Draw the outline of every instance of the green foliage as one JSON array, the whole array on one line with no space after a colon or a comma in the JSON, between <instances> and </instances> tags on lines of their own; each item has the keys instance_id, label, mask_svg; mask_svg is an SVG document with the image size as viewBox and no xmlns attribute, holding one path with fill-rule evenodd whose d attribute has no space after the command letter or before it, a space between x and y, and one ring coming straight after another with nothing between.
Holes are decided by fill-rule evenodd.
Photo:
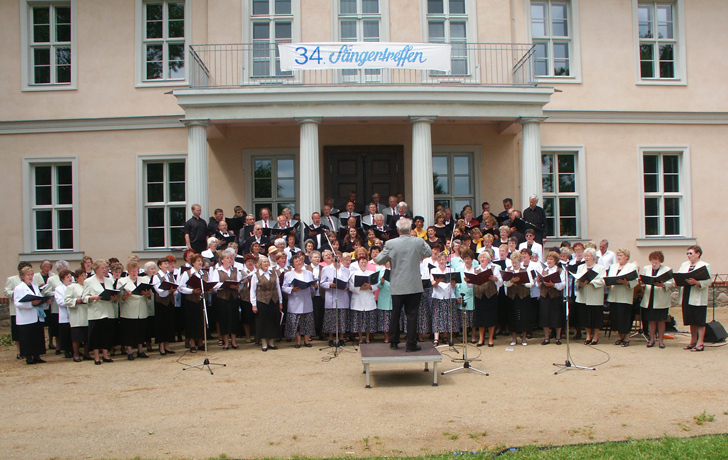
<instances>
[{"instance_id":1,"label":"green foliage","mask_svg":"<svg viewBox=\"0 0 728 460\"><path fill-rule=\"evenodd\" d=\"M702 425L706 422L713 422L715 418L715 415L710 415L705 412L707 411L703 411L703 413L693 417L695 421L696 425Z\"/></svg>"},{"instance_id":2,"label":"green foliage","mask_svg":"<svg viewBox=\"0 0 728 460\"><path fill-rule=\"evenodd\" d=\"M4 334L0 335L0 347L10 347L14 345L10 333L6 334Z\"/></svg>"}]
</instances>

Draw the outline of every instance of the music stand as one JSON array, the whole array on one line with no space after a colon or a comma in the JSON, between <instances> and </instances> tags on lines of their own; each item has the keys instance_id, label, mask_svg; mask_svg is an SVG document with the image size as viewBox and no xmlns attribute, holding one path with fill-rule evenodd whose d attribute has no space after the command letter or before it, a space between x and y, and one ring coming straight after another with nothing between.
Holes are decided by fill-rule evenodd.
<instances>
[{"instance_id":1,"label":"music stand","mask_svg":"<svg viewBox=\"0 0 728 460\"><path fill-rule=\"evenodd\" d=\"M557 375L563 371L571 369L584 370L596 370L596 368L577 365L573 364L573 359L570 352L570 325L569 318L570 302L569 300L571 295L570 288L570 281L569 276L573 276L568 270L564 269L566 272L566 279L564 291L566 291L564 295L564 302L566 313L566 359L564 363L553 363L553 366L560 367L553 375Z\"/></svg>"},{"instance_id":2,"label":"music stand","mask_svg":"<svg viewBox=\"0 0 728 460\"><path fill-rule=\"evenodd\" d=\"M226 367L226 364L218 363L211 363L208 356L207 337L207 328L209 325L206 303L206 292L212 292L212 288L205 292L203 279L200 276L200 284L202 288L202 294L201 296L203 308L203 333L204 353L205 357L201 364L193 365L183 368L185 370L195 368L202 370L206 367L212 376L213 372L211 368L212 365Z\"/></svg>"},{"instance_id":3,"label":"music stand","mask_svg":"<svg viewBox=\"0 0 728 460\"><path fill-rule=\"evenodd\" d=\"M466 294L461 294L462 308L462 312L463 320L462 318L463 336L463 358L456 358L452 359L452 362L462 362L463 366L441 372L442 375L461 370L469 370L477 372L486 376L489 376L489 374L481 370L471 367L470 363L474 361L480 361L480 359L469 359L467 353L468 349L467 328L467 319L466 304L464 298Z\"/></svg>"}]
</instances>

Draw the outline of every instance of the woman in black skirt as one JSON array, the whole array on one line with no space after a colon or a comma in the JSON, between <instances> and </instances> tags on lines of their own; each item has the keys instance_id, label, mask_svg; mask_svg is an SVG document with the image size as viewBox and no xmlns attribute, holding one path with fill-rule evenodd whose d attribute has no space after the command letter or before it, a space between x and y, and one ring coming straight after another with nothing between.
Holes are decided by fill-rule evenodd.
<instances>
[{"instance_id":1,"label":"woman in black skirt","mask_svg":"<svg viewBox=\"0 0 728 460\"><path fill-rule=\"evenodd\" d=\"M194 254L189 258L192 268L184 272L181 277L178 287L179 292L184 295L185 321L185 334L190 346L190 353L197 353L197 348L203 346L204 332L205 325L204 320L202 298L202 290L198 287L189 287L190 280L194 277L200 280L206 279L206 276L201 273L203 262L203 257L199 254Z\"/></svg>"},{"instance_id":2,"label":"woman in black skirt","mask_svg":"<svg viewBox=\"0 0 728 460\"><path fill-rule=\"evenodd\" d=\"M586 248L584 251L584 258L585 264L579 265L575 275L577 288L576 303L576 308L579 308L579 316L582 322L581 326L586 328L586 345L594 345L598 344L599 338L599 330L603 327L604 309L604 276L606 272L605 268L601 265L597 263L596 250L592 248ZM597 275L589 282L584 276L592 269Z\"/></svg>"},{"instance_id":3,"label":"woman in black skirt","mask_svg":"<svg viewBox=\"0 0 728 460\"><path fill-rule=\"evenodd\" d=\"M37 286L32 284L34 274L32 267L24 267L20 272L21 283L14 288L13 299L16 310L16 321L20 344L20 355L26 357L26 364L46 363L39 355L45 354L45 340L43 326L45 315L43 308L49 300L35 300L23 301L24 297L28 295L40 297L41 293Z\"/></svg>"},{"instance_id":4,"label":"woman in black skirt","mask_svg":"<svg viewBox=\"0 0 728 460\"><path fill-rule=\"evenodd\" d=\"M565 274L558 264L560 257L558 253L554 252L549 252L546 257L546 262L547 266L541 274L544 278L538 278L538 282L540 286L539 313L539 322L544 331L544 339L541 345L548 345L550 342L550 335L551 329L556 328L556 344L561 345L562 324L564 323L565 315L562 293L565 286ZM544 279L550 276L555 276L554 273L558 273L558 281Z\"/></svg>"},{"instance_id":5,"label":"woman in black skirt","mask_svg":"<svg viewBox=\"0 0 728 460\"><path fill-rule=\"evenodd\" d=\"M270 269L270 262L268 257L260 257L258 261L258 270L251 278L250 297L253 311L256 315L256 338L261 340L262 349L265 353L268 349L277 350L275 340L281 337L280 317L283 306L280 284L276 275Z\"/></svg>"},{"instance_id":6,"label":"woman in black skirt","mask_svg":"<svg viewBox=\"0 0 728 460\"><path fill-rule=\"evenodd\" d=\"M100 365L102 361L108 363L113 362L108 353L112 346L116 319L116 305L119 295L110 296L108 300L102 300L101 294L108 289L114 289L114 281L108 277L109 271L109 262L104 259L98 259L93 262L92 268L94 275L86 279L82 296L83 300L88 306L88 315L89 333L88 348L93 350L95 364ZM102 359L99 361L99 349L102 353Z\"/></svg>"},{"instance_id":7,"label":"woman in black skirt","mask_svg":"<svg viewBox=\"0 0 728 460\"><path fill-rule=\"evenodd\" d=\"M152 282L155 292L154 299L155 319L155 337L159 350L160 355L172 354L176 353L170 347L170 343L175 342L175 302L176 286L169 287L168 284L176 284L173 272L176 258L170 255L166 257L158 260L157 265L159 270L152 278Z\"/></svg>"},{"instance_id":8,"label":"woman in black skirt","mask_svg":"<svg viewBox=\"0 0 728 460\"><path fill-rule=\"evenodd\" d=\"M521 342L523 346L527 346L527 334L533 327L532 315L530 313L530 290L532 283L530 276L525 267L522 266L522 257L520 252L516 251L511 254L512 267L507 270L513 273L513 277L504 283L507 290L506 294L512 302L510 326L512 337L511 346L516 345L517 334L521 334Z\"/></svg>"},{"instance_id":9,"label":"woman in black skirt","mask_svg":"<svg viewBox=\"0 0 728 460\"><path fill-rule=\"evenodd\" d=\"M671 303L671 294L665 282L657 282L652 285L642 283L645 289L641 304L641 310L642 320L648 322L649 337L648 348L654 347L656 333L658 334L660 350L665 348L664 338L666 321ZM663 265L664 259L664 254L660 251L653 251L649 256L650 265L644 267L642 274L653 277L657 277L671 271L670 267Z\"/></svg>"},{"instance_id":10,"label":"woman in black skirt","mask_svg":"<svg viewBox=\"0 0 728 460\"><path fill-rule=\"evenodd\" d=\"M210 272L209 281L219 283L229 282L227 286L219 286L216 290L215 296L218 309L218 316L220 332L220 337L223 341L223 350L228 350L231 346L234 350L239 348L236 341L237 332L239 324L239 312L240 298L239 291L241 279L241 272L233 265L236 253L232 250L225 250L220 258L220 265L214 270Z\"/></svg>"},{"instance_id":11,"label":"woman in black skirt","mask_svg":"<svg viewBox=\"0 0 728 460\"><path fill-rule=\"evenodd\" d=\"M65 303L65 294L67 287L71 285L73 279L71 270L63 269L58 272L58 277L61 284L54 289L54 298L58 308L59 335L58 338L58 351L63 350L65 358L71 358L72 354L71 326L69 319L68 309Z\"/></svg>"},{"instance_id":12,"label":"woman in black skirt","mask_svg":"<svg viewBox=\"0 0 728 460\"><path fill-rule=\"evenodd\" d=\"M252 310L252 305L250 301L250 283L254 273L257 269L256 265L257 261L256 256L247 253L244 257L244 267L240 270L242 271L241 298L241 320L243 328L243 332L248 343L252 343L252 336L256 335L255 328L255 315ZM259 341L256 336L256 341Z\"/></svg>"},{"instance_id":13,"label":"woman in black skirt","mask_svg":"<svg viewBox=\"0 0 728 460\"><path fill-rule=\"evenodd\" d=\"M632 327L634 315L633 312L633 291L638 283L638 278L631 281L623 280L618 280L616 285L610 287L607 299L609 303L612 330L617 330L619 338L614 344L626 347L630 345L630 334ZM626 275L633 272L638 272L638 268L636 264L629 262L630 250L619 248L616 254L617 262L610 266L606 276L614 277Z\"/></svg>"},{"instance_id":14,"label":"woman in black skirt","mask_svg":"<svg viewBox=\"0 0 728 460\"><path fill-rule=\"evenodd\" d=\"M689 344L683 349L695 352L700 352L704 351L704 338L706 325L708 294L709 286L711 285L710 270L710 265L700 260L702 253L700 246L692 245L688 247L687 253L688 261L684 261L677 273L689 273L704 267L707 272L707 279L699 280L693 277L687 279L688 286L681 287L680 297L682 300L683 324L690 327L691 335L691 339Z\"/></svg>"},{"instance_id":15,"label":"woman in black skirt","mask_svg":"<svg viewBox=\"0 0 728 460\"><path fill-rule=\"evenodd\" d=\"M146 327L148 315L148 305L153 303L151 289L145 289L139 294L133 294L134 290L142 284L149 284L149 279L145 276L139 276L139 263L133 260L126 265L128 276L118 281L122 286L120 308L120 321L122 336L122 342L126 352L128 360L134 360L133 348L137 349L137 357L147 359L148 355L142 350L146 335Z\"/></svg>"},{"instance_id":16,"label":"woman in black skirt","mask_svg":"<svg viewBox=\"0 0 728 460\"><path fill-rule=\"evenodd\" d=\"M478 256L479 264L474 273L478 274L490 270L492 274L486 282L480 285L474 285L474 327L478 328L479 332L479 339L476 346L483 346L485 343L485 330L488 329L488 347L493 347L496 327L498 323L499 298L498 293L499 287L502 283L499 266L492 263L491 251L485 250Z\"/></svg>"}]
</instances>

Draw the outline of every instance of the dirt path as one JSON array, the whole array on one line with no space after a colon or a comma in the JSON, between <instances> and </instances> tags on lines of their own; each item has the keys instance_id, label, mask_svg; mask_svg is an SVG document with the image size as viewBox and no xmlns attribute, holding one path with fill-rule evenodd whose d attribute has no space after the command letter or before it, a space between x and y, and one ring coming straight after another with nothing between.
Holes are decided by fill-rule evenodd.
<instances>
[{"instance_id":1,"label":"dirt path","mask_svg":"<svg viewBox=\"0 0 728 460\"><path fill-rule=\"evenodd\" d=\"M318 347L297 349L284 342L280 350L263 353L248 343L239 350L224 351L211 343L211 361L227 363L212 375L195 369L182 372L183 363L200 363L204 355L182 355L182 344L175 344L176 355L129 362L119 358L115 363L94 366L92 362L75 363L50 355L46 365L30 366L15 360L12 350L0 352L0 380L4 401L0 429L0 455L3 459L160 458L252 457L409 455L532 444L563 444L664 436L683 436L728 432L728 348L722 347L695 354L681 349L690 337L678 333L665 350L645 348L645 341L635 338L629 348L616 347L604 336L597 347L572 345L574 363L589 366L608 360L595 371L568 371L555 377L552 363L565 361L566 346L540 346L542 337L537 336L526 346L509 347L506 338L499 337L494 348L480 348L482 361L472 364L490 373L490 377L461 372L439 377L439 387L431 387L432 373L423 373L421 365L372 365L372 389L365 389L359 353L345 353L327 363ZM698 425L694 418L705 412L715 420ZM458 367L445 355L441 371ZM728 326L728 310L719 310L718 319Z\"/></svg>"}]
</instances>

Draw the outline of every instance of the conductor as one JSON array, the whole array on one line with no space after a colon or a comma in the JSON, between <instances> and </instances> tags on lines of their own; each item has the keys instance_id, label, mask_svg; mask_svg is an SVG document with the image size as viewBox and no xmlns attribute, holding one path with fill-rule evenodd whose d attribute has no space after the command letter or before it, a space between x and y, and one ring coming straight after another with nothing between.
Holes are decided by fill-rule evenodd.
<instances>
[{"instance_id":1,"label":"conductor","mask_svg":"<svg viewBox=\"0 0 728 460\"><path fill-rule=\"evenodd\" d=\"M403 305L407 322L407 337L406 352L415 352L422 349L417 343L417 333L418 309L423 291L420 273L420 263L423 258L431 256L432 252L424 239L410 236L412 220L408 218L401 218L395 223L400 236L386 242L382 253L377 256L375 260L377 264L383 265L391 261L391 274L390 278L392 301L392 311L389 331L390 349L398 349L399 339L399 320Z\"/></svg>"}]
</instances>

